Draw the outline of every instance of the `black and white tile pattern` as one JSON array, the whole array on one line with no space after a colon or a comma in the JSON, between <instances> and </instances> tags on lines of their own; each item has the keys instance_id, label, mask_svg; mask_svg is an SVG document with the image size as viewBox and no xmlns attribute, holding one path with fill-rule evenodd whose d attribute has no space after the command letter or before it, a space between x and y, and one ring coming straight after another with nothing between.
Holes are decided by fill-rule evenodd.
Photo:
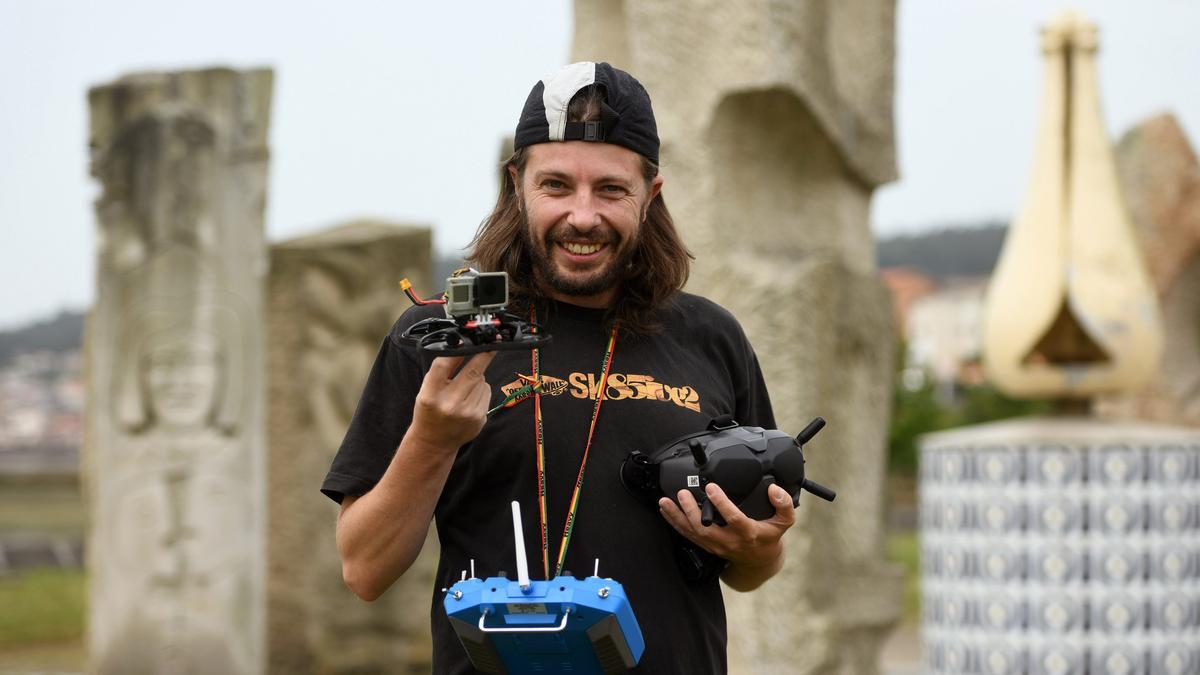
<instances>
[{"instance_id":1,"label":"black and white tile pattern","mask_svg":"<svg viewBox=\"0 0 1200 675\"><path fill-rule=\"evenodd\" d=\"M927 672L936 674L1179 675L1200 673L1200 432L1072 421L1031 420L954 431L926 437L921 456L922 631Z\"/></svg>"}]
</instances>

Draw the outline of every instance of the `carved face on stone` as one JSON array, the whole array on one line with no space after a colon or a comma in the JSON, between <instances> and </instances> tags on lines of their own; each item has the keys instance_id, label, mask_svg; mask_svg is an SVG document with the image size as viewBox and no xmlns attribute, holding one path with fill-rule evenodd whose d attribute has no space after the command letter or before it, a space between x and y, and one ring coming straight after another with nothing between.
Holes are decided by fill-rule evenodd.
<instances>
[{"instance_id":1,"label":"carved face on stone","mask_svg":"<svg viewBox=\"0 0 1200 675\"><path fill-rule=\"evenodd\" d=\"M640 157L633 151L612 144L578 141L536 144L528 148L528 157L522 176L518 177L515 168L510 168L520 198L526 222L524 234L534 262L535 272L550 289L552 297L577 304L600 307L610 305L636 246L639 231L650 202L661 191L662 177L655 177L648 185L643 177Z\"/></svg>"},{"instance_id":2,"label":"carved face on stone","mask_svg":"<svg viewBox=\"0 0 1200 675\"><path fill-rule=\"evenodd\" d=\"M154 424L173 429L194 429L208 425L214 410L222 381L222 359L216 340L202 333L172 333L171 338L155 342L142 357L140 364L145 399Z\"/></svg>"}]
</instances>

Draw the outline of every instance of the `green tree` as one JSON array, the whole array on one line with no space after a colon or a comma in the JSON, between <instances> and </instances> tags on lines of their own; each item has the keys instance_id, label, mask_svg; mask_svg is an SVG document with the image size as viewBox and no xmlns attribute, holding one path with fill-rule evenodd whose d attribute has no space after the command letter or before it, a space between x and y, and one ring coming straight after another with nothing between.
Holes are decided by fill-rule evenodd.
<instances>
[{"instance_id":1,"label":"green tree","mask_svg":"<svg viewBox=\"0 0 1200 675\"><path fill-rule=\"evenodd\" d=\"M927 374L917 386L906 386L903 370L897 370L893 384L893 415L889 427L889 471L900 476L915 476L919 465L919 437L924 434L950 428L985 423L1013 417L1046 414L1053 408L1049 402L1014 399L1004 395L993 386L987 383L959 388L953 402L946 403L939 394L937 384ZM898 347L900 356L905 353L902 342ZM902 355L896 362L903 363Z\"/></svg>"},{"instance_id":2,"label":"green tree","mask_svg":"<svg viewBox=\"0 0 1200 675\"><path fill-rule=\"evenodd\" d=\"M932 382L927 378L919 388L911 390L905 386L901 378L897 377L894 384L893 401L893 415L889 429L889 470L903 475L915 475L918 467L918 453L917 440L920 435L952 425L948 410L939 402Z\"/></svg>"}]
</instances>

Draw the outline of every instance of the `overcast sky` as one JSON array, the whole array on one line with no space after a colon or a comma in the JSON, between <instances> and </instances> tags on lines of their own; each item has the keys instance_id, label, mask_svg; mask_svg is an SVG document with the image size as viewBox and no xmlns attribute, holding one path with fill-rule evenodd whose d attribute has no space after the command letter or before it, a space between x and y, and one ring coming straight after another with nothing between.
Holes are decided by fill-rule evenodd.
<instances>
[{"instance_id":1,"label":"overcast sky","mask_svg":"<svg viewBox=\"0 0 1200 675\"><path fill-rule=\"evenodd\" d=\"M0 330L51 314L60 307L84 308L91 300L94 281L94 182L87 174L86 89L132 71L230 65L236 67L269 66L276 70L267 228L275 241L363 216L434 226L437 249L448 252L465 244L495 197L494 168L501 140L510 130L533 82L567 61L572 23L570 3L517 0L472 3L268 2L125 0L97 3L58 0L0 0L0 325ZM1108 127L1115 136L1152 113L1170 109L1194 140L1200 132L1200 39L1200 4L1191 0L1096 1L1008 0L901 0L898 20L897 129L901 179L876 193L872 227L881 235L1010 217L1023 198L1042 78L1036 28L1064 6L1079 7L1101 26L1100 86Z\"/></svg>"}]
</instances>

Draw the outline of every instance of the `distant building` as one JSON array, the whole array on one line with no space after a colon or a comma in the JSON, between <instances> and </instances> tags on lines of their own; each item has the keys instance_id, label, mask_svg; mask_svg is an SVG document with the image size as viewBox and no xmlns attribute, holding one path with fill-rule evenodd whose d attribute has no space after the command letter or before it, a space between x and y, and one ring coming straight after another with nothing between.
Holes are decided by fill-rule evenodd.
<instances>
[{"instance_id":1,"label":"distant building","mask_svg":"<svg viewBox=\"0 0 1200 675\"><path fill-rule=\"evenodd\" d=\"M25 405L7 410L0 427L0 441L7 445L32 445L40 441L45 434L49 416L44 408Z\"/></svg>"},{"instance_id":2,"label":"distant building","mask_svg":"<svg viewBox=\"0 0 1200 675\"><path fill-rule=\"evenodd\" d=\"M922 369L934 378L939 385L975 385L984 381L980 363L983 309L988 280L987 276L946 281L940 289L915 300L908 312L905 333L907 337L907 366Z\"/></svg>"},{"instance_id":3,"label":"distant building","mask_svg":"<svg viewBox=\"0 0 1200 675\"><path fill-rule=\"evenodd\" d=\"M63 352L40 351L19 354L5 367L0 370L0 450L7 448L35 448L39 447L78 448L82 435L83 394L82 379L82 360L78 351Z\"/></svg>"},{"instance_id":4,"label":"distant building","mask_svg":"<svg viewBox=\"0 0 1200 675\"><path fill-rule=\"evenodd\" d=\"M893 317L896 334L903 339L908 340L907 327L908 318L914 302L936 291L937 285L933 279L919 270L911 267L888 267L880 270L881 279L890 292L893 306Z\"/></svg>"}]
</instances>

